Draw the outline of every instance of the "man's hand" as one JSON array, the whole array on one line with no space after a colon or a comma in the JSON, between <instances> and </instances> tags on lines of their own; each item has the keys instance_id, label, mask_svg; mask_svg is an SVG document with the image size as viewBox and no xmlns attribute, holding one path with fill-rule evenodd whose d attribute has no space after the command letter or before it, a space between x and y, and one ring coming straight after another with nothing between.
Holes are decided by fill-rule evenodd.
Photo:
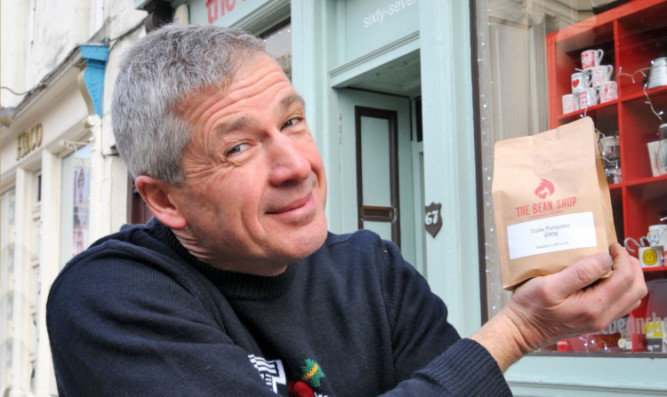
<instances>
[{"instance_id":1,"label":"man's hand","mask_svg":"<svg viewBox=\"0 0 667 397\"><path fill-rule=\"evenodd\" d=\"M584 258L559 273L531 279L516 289L509 304L470 338L477 341L489 350L503 371L525 354L564 338L590 332L600 331L612 321L621 317L637 307L647 291L640 265L637 260L629 255L617 242L610 247L611 256L604 254L597 254ZM613 266L613 272L608 278L600 278Z\"/></svg>"}]
</instances>

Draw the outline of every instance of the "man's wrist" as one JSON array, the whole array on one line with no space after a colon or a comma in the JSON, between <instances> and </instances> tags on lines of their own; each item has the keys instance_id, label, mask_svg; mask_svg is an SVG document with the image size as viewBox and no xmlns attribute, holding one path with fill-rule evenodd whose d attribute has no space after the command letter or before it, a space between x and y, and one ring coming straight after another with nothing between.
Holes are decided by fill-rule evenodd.
<instances>
[{"instance_id":1,"label":"man's wrist","mask_svg":"<svg viewBox=\"0 0 667 397\"><path fill-rule=\"evenodd\" d=\"M468 338L476 341L483 346L496 361L502 372L504 372L515 362L525 355L533 350L525 341L523 335L516 322L511 319L507 312L507 308L502 311L492 318L477 331Z\"/></svg>"}]
</instances>

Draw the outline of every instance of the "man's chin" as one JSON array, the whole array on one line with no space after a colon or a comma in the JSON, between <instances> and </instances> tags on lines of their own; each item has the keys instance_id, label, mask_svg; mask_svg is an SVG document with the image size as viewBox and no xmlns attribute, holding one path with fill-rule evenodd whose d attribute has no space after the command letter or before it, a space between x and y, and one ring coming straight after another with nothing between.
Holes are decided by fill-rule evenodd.
<instances>
[{"instance_id":1,"label":"man's chin","mask_svg":"<svg viewBox=\"0 0 667 397\"><path fill-rule=\"evenodd\" d=\"M296 260L301 259L310 255L317 251L324 243L327 237L328 232L326 222L318 228L307 233L303 233L292 241L293 246L295 249L294 255Z\"/></svg>"}]
</instances>

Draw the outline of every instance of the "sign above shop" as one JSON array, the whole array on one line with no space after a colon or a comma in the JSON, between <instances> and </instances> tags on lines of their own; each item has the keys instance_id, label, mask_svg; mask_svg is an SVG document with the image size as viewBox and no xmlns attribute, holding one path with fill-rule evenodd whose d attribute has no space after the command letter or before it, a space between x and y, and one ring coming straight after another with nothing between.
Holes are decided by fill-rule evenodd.
<instances>
[{"instance_id":1,"label":"sign above shop","mask_svg":"<svg viewBox=\"0 0 667 397\"><path fill-rule=\"evenodd\" d=\"M346 0L344 9L345 25L345 57L347 61L363 56L391 43L409 36L419 30L419 9L417 0ZM363 36L363 40L358 39Z\"/></svg>"},{"instance_id":2,"label":"sign above shop","mask_svg":"<svg viewBox=\"0 0 667 397\"><path fill-rule=\"evenodd\" d=\"M34 126L20 134L17 138L18 142L17 151L17 155L16 159L19 160L27 155L38 147L41 146L43 138L43 128L41 123Z\"/></svg>"},{"instance_id":3,"label":"sign above shop","mask_svg":"<svg viewBox=\"0 0 667 397\"><path fill-rule=\"evenodd\" d=\"M251 13L267 2L269 0L193 0L189 2L190 10L190 23L198 25L207 25L230 26Z\"/></svg>"},{"instance_id":4,"label":"sign above shop","mask_svg":"<svg viewBox=\"0 0 667 397\"><path fill-rule=\"evenodd\" d=\"M208 23L211 24L215 23L220 16L224 17L226 13L230 13L233 12L236 6L236 0L208 0L206 3Z\"/></svg>"},{"instance_id":5,"label":"sign above shop","mask_svg":"<svg viewBox=\"0 0 667 397\"><path fill-rule=\"evenodd\" d=\"M398 17L400 13L405 12L410 7L416 4L418 0L396 0L378 5L375 9L371 9L368 15L364 16L362 22L363 28L365 29L377 24L383 24L385 21L385 16L388 22L394 16Z\"/></svg>"}]
</instances>

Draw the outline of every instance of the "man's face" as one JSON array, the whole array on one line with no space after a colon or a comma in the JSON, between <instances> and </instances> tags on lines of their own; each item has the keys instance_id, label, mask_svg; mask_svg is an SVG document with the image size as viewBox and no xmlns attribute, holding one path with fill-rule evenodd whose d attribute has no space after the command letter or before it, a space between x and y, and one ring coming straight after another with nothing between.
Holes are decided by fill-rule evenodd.
<instances>
[{"instance_id":1,"label":"man's face","mask_svg":"<svg viewBox=\"0 0 667 397\"><path fill-rule=\"evenodd\" d=\"M276 63L268 56L261 54L242 64L232 83L226 90L210 89L186 99L179 104L178 113L192 126L193 136L184 153L182 160L185 178L182 185L174 188L171 195L188 224L185 228L174 230L179 239L195 256L212 265L228 270L263 275L280 274L289 263L312 253L322 245L327 235L327 227L324 211L326 196L326 179L322 161L305 119L304 103Z\"/></svg>"}]
</instances>

